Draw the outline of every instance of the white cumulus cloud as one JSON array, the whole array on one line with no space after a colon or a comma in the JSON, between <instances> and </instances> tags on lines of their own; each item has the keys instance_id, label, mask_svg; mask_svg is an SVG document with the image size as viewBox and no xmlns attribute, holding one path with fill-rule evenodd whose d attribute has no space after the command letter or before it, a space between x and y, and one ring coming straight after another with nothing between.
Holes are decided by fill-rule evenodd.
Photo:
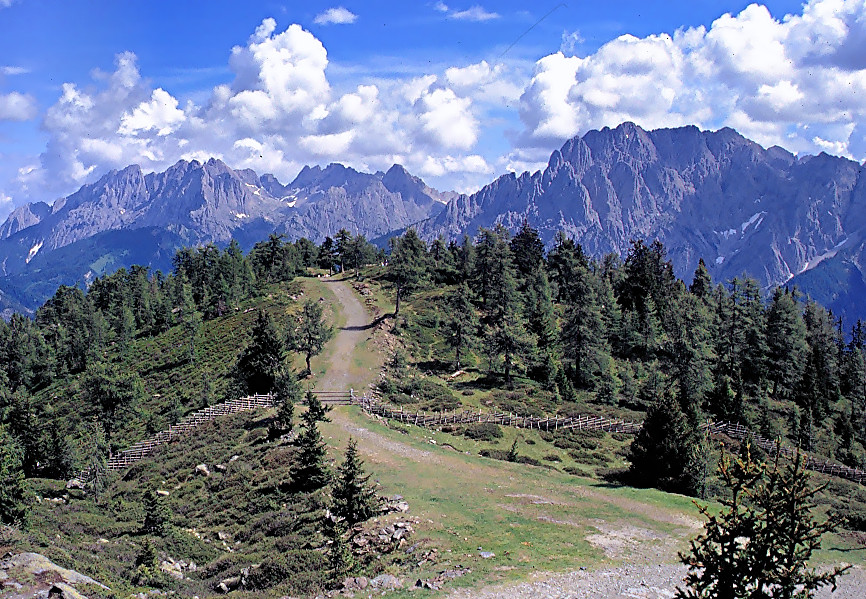
<instances>
[{"instance_id":1,"label":"white cumulus cloud","mask_svg":"<svg viewBox=\"0 0 866 599\"><path fill-rule=\"evenodd\" d=\"M334 24L352 24L357 20L358 16L345 8L341 6L334 8L330 8L316 16L314 19L314 23L321 25Z\"/></svg>"},{"instance_id":2,"label":"white cumulus cloud","mask_svg":"<svg viewBox=\"0 0 866 599\"><path fill-rule=\"evenodd\" d=\"M12 92L7 94L0 94L0 121L6 120L13 121L25 121L33 118L37 115L37 110L35 98L27 94L23 94L18 92Z\"/></svg>"},{"instance_id":3,"label":"white cumulus cloud","mask_svg":"<svg viewBox=\"0 0 866 599\"><path fill-rule=\"evenodd\" d=\"M810 0L799 14L775 19L764 5L751 4L739 13L722 15L707 28L698 27L639 38L626 34L607 43L590 55L569 57L559 53L540 58L522 96L520 114L525 130L520 142L525 147L562 140L585 131L630 120L648 129L693 124L707 128L729 126L765 145L777 144L798 152L815 152L832 149L860 160L864 159L862 136L853 125L866 119L866 4L861 0Z\"/></svg>"}]
</instances>

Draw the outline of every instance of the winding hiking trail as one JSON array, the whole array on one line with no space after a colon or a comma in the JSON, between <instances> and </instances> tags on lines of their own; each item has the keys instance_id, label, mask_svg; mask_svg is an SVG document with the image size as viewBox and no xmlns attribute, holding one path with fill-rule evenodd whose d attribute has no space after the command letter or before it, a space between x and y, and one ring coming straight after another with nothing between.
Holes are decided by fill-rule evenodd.
<instances>
[{"instance_id":1,"label":"winding hiking trail","mask_svg":"<svg viewBox=\"0 0 866 599\"><path fill-rule=\"evenodd\" d=\"M701 529L700 521L681 512L591 485L561 485L539 469L475 458L407 438L406 442L378 432L368 419L345 408L333 409L328 431L337 439L353 436L373 472L381 475L383 486L413 486L403 491L412 506L410 513L428 523L431 535L453 539L455 553L442 558L478 564L474 539L448 536L472 528L472 523L483 519L500 521L511 526L546 525L583 539L604 556L601 565L580 569L579 557L553 565L558 569L571 571L550 573L551 566L528 549L524 556L511 555L511 559L532 563L534 569L525 582L497 584L476 588L453 589L446 595L454 599L566 599L593 598L670 599L686 571L677 561L677 551L687 548L687 540ZM322 281L333 294L343 323L319 360L316 389L327 391L353 389L362 393L378 376L378 367L370 367L372 348L367 345L374 331L374 323L348 281L334 279ZM857 566L840 579L838 590L832 595L826 587L815 595L823 599L862 599L866 594L866 571ZM446 509L435 502L445 476L466 501L457 512L443 513ZM588 500L598 506L598 513L589 518L580 511ZM524 468L520 476L511 475L513 468ZM504 566L492 568L491 572L509 569ZM506 528L502 536L512 534Z\"/></svg>"}]
</instances>

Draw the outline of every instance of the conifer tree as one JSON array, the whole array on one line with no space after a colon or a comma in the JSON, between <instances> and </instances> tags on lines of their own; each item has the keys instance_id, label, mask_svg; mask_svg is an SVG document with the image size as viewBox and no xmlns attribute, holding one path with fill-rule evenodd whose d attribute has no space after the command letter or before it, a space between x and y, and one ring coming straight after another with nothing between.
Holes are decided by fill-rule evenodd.
<instances>
[{"instance_id":1,"label":"conifer tree","mask_svg":"<svg viewBox=\"0 0 866 599\"><path fill-rule=\"evenodd\" d=\"M170 518L168 508L154 488L150 488L144 494L143 501L145 516L142 528L142 532L161 536L165 535L170 526Z\"/></svg>"},{"instance_id":2,"label":"conifer tree","mask_svg":"<svg viewBox=\"0 0 866 599\"><path fill-rule=\"evenodd\" d=\"M808 349L806 341L806 329L801 314L801 310L795 295L786 289L776 288L767 316L768 365L769 379L773 383L772 394L774 398L790 398L795 386L801 377Z\"/></svg>"},{"instance_id":3,"label":"conifer tree","mask_svg":"<svg viewBox=\"0 0 866 599\"><path fill-rule=\"evenodd\" d=\"M743 457L732 459L724 454L718 470L731 495L721 498L722 510L718 515L711 513L707 506L698 506L707 519L704 533L691 541L691 552L680 555L681 561L690 567L686 579L687 589L678 588L677 599L729 598L778 599L806 599L814 596L814 591L823 586L835 586L837 579L851 566L839 567L821 572L809 568L808 561L820 545L822 536L837 529L842 519L834 515L822 521L816 521L812 513L816 496L826 485L813 488L799 451L789 465L781 465L778 458L771 466L753 461L747 446Z\"/></svg>"},{"instance_id":4,"label":"conifer tree","mask_svg":"<svg viewBox=\"0 0 866 599\"><path fill-rule=\"evenodd\" d=\"M310 299L304 301L298 324L290 337L290 346L304 355L306 364L306 375L311 374L311 358L321 353L324 346L333 335L333 328L326 323L323 316L323 308L321 304Z\"/></svg>"},{"instance_id":5,"label":"conifer tree","mask_svg":"<svg viewBox=\"0 0 866 599\"><path fill-rule=\"evenodd\" d=\"M689 287L689 291L698 298L706 302L710 299L712 291L712 281L703 258L700 258L698 265L695 271L691 285Z\"/></svg>"},{"instance_id":6,"label":"conifer tree","mask_svg":"<svg viewBox=\"0 0 866 599\"><path fill-rule=\"evenodd\" d=\"M470 300L471 291L465 282L460 284L448 298L446 311L448 315L445 322L445 333L448 343L455 353L455 369L460 369L464 352L469 351L477 344L477 332L480 325L479 320L475 312L475 307Z\"/></svg>"},{"instance_id":7,"label":"conifer tree","mask_svg":"<svg viewBox=\"0 0 866 599\"><path fill-rule=\"evenodd\" d=\"M266 312L260 310L252 329L250 342L240 355L236 367L236 376L245 393L268 393L273 390L278 371L282 364L285 351L284 343L271 318Z\"/></svg>"},{"instance_id":8,"label":"conifer tree","mask_svg":"<svg viewBox=\"0 0 866 599\"><path fill-rule=\"evenodd\" d=\"M331 583L335 587L339 587L355 567L354 557L346 540L347 523L337 518L327 518L325 524L325 535L329 542L327 550L327 559Z\"/></svg>"},{"instance_id":9,"label":"conifer tree","mask_svg":"<svg viewBox=\"0 0 866 599\"><path fill-rule=\"evenodd\" d=\"M7 430L5 426L0 425L0 523L11 525L26 524L28 513L28 507L26 501L27 486L24 473L21 447L16 440Z\"/></svg>"},{"instance_id":10,"label":"conifer tree","mask_svg":"<svg viewBox=\"0 0 866 599\"><path fill-rule=\"evenodd\" d=\"M369 481L371 475L365 474L362 461L358 455L357 444L355 440L350 437L345 454L345 459L338 469L336 480L332 493L333 505L332 511L336 517L343 519L348 527L352 527L357 523L365 521L377 514L379 510L378 501L374 488Z\"/></svg>"},{"instance_id":11,"label":"conifer tree","mask_svg":"<svg viewBox=\"0 0 866 599\"><path fill-rule=\"evenodd\" d=\"M696 430L692 429L679 403L670 391L658 389L655 393L656 400L648 411L643 424L630 447L629 459L631 463L630 473L636 484L644 486L655 486L663 490L691 494L699 493L701 489L703 468L701 461L704 453L700 445L701 441Z\"/></svg>"},{"instance_id":12,"label":"conifer tree","mask_svg":"<svg viewBox=\"0 0 866 599\"><path fill-rule=\"evenodd\" d=\"M300 402L302 395L300 387L297 382L297 374L286 365L282 365L278 370L273 391L274 399L274 404L277 408L276 421L269 429L269 437L273 439L292 431L294 424L294 404Z\"/></svg>"},{"instance_id":13,"label":"conifer tree","mask_svg":"<svg viewBox=\"0 0 866 599\"><path fill-rule=\"evenodd\" d=\"M394 283L396 288L395 309L395 316L399 315L400 304L401 300L409 295L426 282L428 276L427 253L426 245L418 236L414 229L409 229L403 236L394 240L387 270L388 276Z\"/></svg>"},{"instance_id":14,"label":"conifer tree","mask_svg":"<svg viewBox=\"0 0 866 599\"><path fill-rule=\"evenodd\" d=\"M130 414L136 414L146 395L143 382L136 372L123 370L117 365L106 363L96 363L88 368L82 380L82 392L86 402L95 409L108 441L110 441L113 433L121 422L125 421Z\"/></svg>"},{"instance_id":15,"label":"conifer tree","mask_svg":"<svg viewBox=\"0 0 866 599\"><path fill-rule=\"evenodd\" d=\"M330 483L331 477L330 470L326 462L326 446L318 427L318 422L328 422L325 408L312 391L308 391L305 398L306 411L302 413L301 418L302 422L301 431L296 441L298 452L290 469L293 491L304 493L308 493L321 489Z\"/></svg>"}]
</instances>

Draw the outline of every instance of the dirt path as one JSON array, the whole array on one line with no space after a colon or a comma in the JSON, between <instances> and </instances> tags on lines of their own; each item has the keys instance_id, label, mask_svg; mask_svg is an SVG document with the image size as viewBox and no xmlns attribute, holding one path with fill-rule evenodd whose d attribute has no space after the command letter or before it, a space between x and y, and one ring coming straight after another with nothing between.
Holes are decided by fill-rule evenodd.
<instances>
[{"instance_id":1,"label":"dirt path","mask_svg":"<svg viewBox=\"0 0 866 599\"><path fill-rule=\"evenodd\" d=\"M372 328L367 311L357 297L348 281L332 279L325 282L336 297L337 303L333 308L340 311L345 319L345 324L336 330L334 339L329 344L328 366L325 373L317 382L316 387L321 390L344 390L351 388L363 391L370 382L364 374L356 372L352 367L355 362L355 353L369 337Z\"/></svg>"},{"instance_id":2,"label":"dirt path","mask_svg":"<svg viewBox=\"0 0 866 599\"><path fill-rule=\"evenodd\" d=\"M607 525L593 524L598 533L587 538L589 542L603 549L613 565L561 573L543 572L545 563L537 564L541 571L532 574L530 580L518 584L494 585L483 588L452 590L447 596L456 599L561 599L602 598L665 599L673 597L676 585L681 583L685 568L675 563L678 540L673 537L657 535L628 523L614 522ZM437 474L446 473L468 486L486 485L502 474L501 468L494 463L468 463L447 452L423 450L384 436L352 418L341 409L331 413L333 425L357 439L361 452L380 468L397 469L405 466L405 460L422 473L415 482L435 493ZM366 344L373 330L370 317L348 281L332 280L326 282L338 302L334 309L342 313L345 322L329 345L325 373L316 383L321 390L343 390L351 387L361 391L374 379L376 373L357 367L359 352L369 351ZM691 536L698 523L679 514L667 513L636 500L611 495L588 488L574 488L574 500L591 499L601 504L610 503L631 513L660 522L678 525ZM837 592L831 595L827 588L818 593L817 597L835 599L859 599L866 596L866 571L855 567L850 574L842 578ZM523 506L522 497L533 499L536 495L509 494L507 485L492 496L503 511L517 510L524 513L538 508L538 500ZM585 522L551 521L564 526L574 526L576 533ZM435 512L417 514L424 518L435 517ZM539 513L538 520L544 520L548 517Z\"/></svg>"}]
</instances>

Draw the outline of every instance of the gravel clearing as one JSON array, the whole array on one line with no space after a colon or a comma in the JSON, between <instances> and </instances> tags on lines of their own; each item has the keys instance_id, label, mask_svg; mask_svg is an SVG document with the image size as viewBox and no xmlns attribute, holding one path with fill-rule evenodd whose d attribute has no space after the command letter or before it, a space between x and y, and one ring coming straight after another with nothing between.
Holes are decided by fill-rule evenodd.
<instances>
[{"instance_id":1,"label":"gravel clearing","mask_svg":"<svg viewBox=\"0 0 866 599\"><path fill-rule=\"evenodd\" d=\"M674 597L676 585L680 584L686 572L685 566L669 564L644 564L640 565L623 565L618 567L592 570L583 570L562 574L537 574L537 580L518 584L496 586L475 590L461 589L448 594L449 599L563 599L596 598L667 599ZM863 599L866 595L866 572L858 566L840 579L839 587L834 594L827 587L816 593L816 597L823 599Z\"/></svg>"}]
</instances>

